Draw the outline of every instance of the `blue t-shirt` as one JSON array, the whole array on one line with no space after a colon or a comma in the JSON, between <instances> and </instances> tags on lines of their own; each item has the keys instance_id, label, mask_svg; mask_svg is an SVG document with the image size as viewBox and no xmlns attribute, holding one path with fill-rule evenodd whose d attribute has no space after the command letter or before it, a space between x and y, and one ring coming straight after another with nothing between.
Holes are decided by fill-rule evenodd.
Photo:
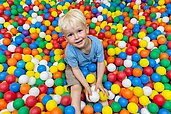
<instances>
[{"instance_id":1,"label":"blue t-shirt","mask_svg":"<svg viewBox=\"0 0 171 114\"><path fill-rule=\"evenodd\" d=\"M86 54L80 50L80 49L73 46L68 43L67 47L66 48L65 55L66 55L65 59L64 59L67 64L68 64L73 68L78 67L82 67L86 66L91 63L94 62L103 62L104 60L104 52L102 43L97 37L91 36L89 34L88 38L90 38L92 42L92 44L91 49L89 54Z\"/></svg>"}]
</instances>

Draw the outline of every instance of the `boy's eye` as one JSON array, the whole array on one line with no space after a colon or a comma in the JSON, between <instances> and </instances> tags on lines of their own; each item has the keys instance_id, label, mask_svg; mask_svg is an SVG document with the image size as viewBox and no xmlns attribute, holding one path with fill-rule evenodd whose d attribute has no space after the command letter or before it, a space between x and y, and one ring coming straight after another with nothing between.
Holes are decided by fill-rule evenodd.
<instances>
[{"instance_id":1,"label":"boy's eye","mask_svg":"<svg viewBox=\"0 0 171 114\"><path fill-rule=\"evenodd\" d=\"M82 30L78 30L78 32L82 32Z\"/></svg>"},{"instance_id":2,"label":"boy's eye","mask_svg":"<svg viewBox=\"0 0 171 114\"><path fill-rule=\"evenodd\" d=\"M67 36L70 37L68 36L72 36L72 34L68 34Z\"/></svg>"}]
</instances>

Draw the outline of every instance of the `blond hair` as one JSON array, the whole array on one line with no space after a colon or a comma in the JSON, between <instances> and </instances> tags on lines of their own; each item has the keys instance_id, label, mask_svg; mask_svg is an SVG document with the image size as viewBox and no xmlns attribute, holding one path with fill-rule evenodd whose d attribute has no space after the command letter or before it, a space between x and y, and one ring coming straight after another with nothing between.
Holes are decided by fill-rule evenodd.
<instances>
[{"instance_id":1,"label":"blond hair","mask_svg":"<svg viewBox=\"0 0 171 114\"><path fill-rule=\"evenodd\" d=\"M59 18L58 24L60 28L61 32L63 32L69 29L71 29L75 27L79 24L81 24L86 27L86 19L82 12L80 10L76 9L72 9L64 15Z\"/></svg>"}]
</instances>

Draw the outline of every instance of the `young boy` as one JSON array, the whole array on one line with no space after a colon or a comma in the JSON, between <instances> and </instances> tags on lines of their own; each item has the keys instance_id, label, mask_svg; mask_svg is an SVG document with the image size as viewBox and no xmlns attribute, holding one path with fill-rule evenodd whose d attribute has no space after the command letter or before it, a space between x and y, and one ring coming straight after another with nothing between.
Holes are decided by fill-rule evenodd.
<instances>
[{"instance_id":1,"label":"young boy","mask_svg":"<svg viewBox=\"0 0 171 114\"><path fill-rule=\"evenodd\" d=\"M86 23L86 19L81 11L77 9L72 9L64 15L60 17L59 22L59 26L61 31L66 39L68 43L67 48L66 46L65 56L66 54L65 60L67 64L66 71L65 69L67 84L68 82L68 86L70 86L72 102L71 105L74 106L76 113L74 114L81 114L81 104L80 100L82 88L82 85L85 89L86 98L90 101L88 97L92 94L91 91L90 85L88 84L81 71L80 68L81 67L85 66L93 62L97 62L97 79L95 84L95 88L101 90L104 94L108 95L108 91L103 87L102 83L102 79L104 72L104 67L105 69L104 62L104 52L103 47L101 41L97 38L93 36L89 36L88 34L89 32L89 28Z\"/></svg>"}]
</instances>

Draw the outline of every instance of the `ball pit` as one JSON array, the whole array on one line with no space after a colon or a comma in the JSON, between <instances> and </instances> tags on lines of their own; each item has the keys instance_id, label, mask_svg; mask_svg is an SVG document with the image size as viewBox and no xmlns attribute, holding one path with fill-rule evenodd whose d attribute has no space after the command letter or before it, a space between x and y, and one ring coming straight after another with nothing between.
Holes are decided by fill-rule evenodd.
<instances>
[{"instance_id":1,"label":"ball pit","mask_svg":"<svg viewBox=\"0 0 171 114\"><path fill-rule=\"evenodd\" d=\"M66 80L64 71L66 66L64 60L65 54L65 50L67 43L60 30L58 24L59 16L65 14L71 9L76 8L82 11L86 18L86 22L90 27L89 34L98 37L102 42L104 50L105 60L105 72L103 76L103 86L109 91L109 96L105 96L101 91L95 91L92 86L93 95L89 97L93 102L89 103L86 99L83 91L81 95L81 109L83 114L100 114L98 113L109 114L115 113L124 114L136 113L147 114L153 113L164 114L169 114L171 111L171 80L171 24L171 4L170 0L104 0L100 3L97 1L84 0L86 1L62 0L60 3L55 0L1 0L0 3L0 113L5 114L38 114L42 113L61 114L74 114L75 110L71 103L71 99L70 94L66 86ZM96 64L92 63L80 69L89 84L95 83L95 76L90 73L97 70ZM109 106L103 106L99 101L105 101L106 99L109 103Z\"/></svg>"}]
</instances>

